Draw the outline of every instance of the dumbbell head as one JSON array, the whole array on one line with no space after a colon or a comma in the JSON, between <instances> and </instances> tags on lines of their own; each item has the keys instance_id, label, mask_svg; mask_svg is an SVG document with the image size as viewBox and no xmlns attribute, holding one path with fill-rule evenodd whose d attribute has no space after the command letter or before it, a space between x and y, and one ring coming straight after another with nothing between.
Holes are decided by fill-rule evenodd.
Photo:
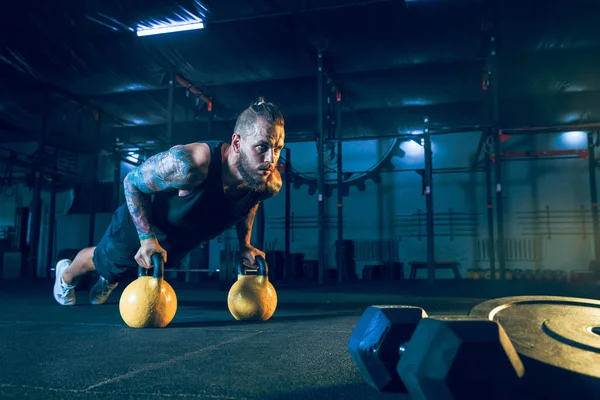
<instances>
[{"instance_id":1,"label":"dumbbell head","mask_svg":"<svg viewBox=\"0 0 600 400\"><path fill-rule=\"evenodd\" d=\"M356 364L365 382L377 390L395 392L405 392L406 390L396 371L399 358L399 347L409 340L420 321L428 316L422 308L410 306L370 306L364 312L350 337L348 344L349 353Z\"/></svg>"},{"instance_id":2,"label":"dumbbell head","mask_svg":"<svg viewBox=\"0 0 600 400\"><path fill-rule=\"evenodd\" d=\"M500 399L513 398L521 383L521 379L524 375L524 367L515 349L501 325L490 320L440 320L428 318L421 321L415 330L409 342L404 347L397 366L397 372L413 400L480 399Z\"/></svg>"}]
</instances>

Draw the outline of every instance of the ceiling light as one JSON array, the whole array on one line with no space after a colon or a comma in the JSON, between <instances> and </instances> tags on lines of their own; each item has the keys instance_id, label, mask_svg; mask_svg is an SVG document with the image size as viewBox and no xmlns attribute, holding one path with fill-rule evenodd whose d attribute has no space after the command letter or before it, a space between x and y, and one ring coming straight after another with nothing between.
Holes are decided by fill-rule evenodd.
<instances>
[{"instance_id":1,"label":"ceiling light","mask_svg":"<svg viewBox=\"0 0 600 400\"><path fill-rule=\"evenodd\" d=\"M148 27L138 27L137 32L136 30L138 36L145 36L185 31L200 29L204 28L204 22L193 22L195 23L190 23L166 25L160 25Z\"/></svg>"}]
</instances>

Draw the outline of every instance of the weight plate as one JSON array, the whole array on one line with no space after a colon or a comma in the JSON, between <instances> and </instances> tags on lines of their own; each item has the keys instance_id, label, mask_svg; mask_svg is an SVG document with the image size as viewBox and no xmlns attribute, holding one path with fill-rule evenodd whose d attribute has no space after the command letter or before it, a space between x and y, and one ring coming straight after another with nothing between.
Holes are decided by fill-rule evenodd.
<instances>
[{"instance_id":1,"label":"weight plate","mask_svg":"<svg viewBox=\"0 0 600 400\"><path fill-rule=\"evenodd\" d=\"M476 305L470 312L470 316L476 318L485 318L500 323L512 341L518 353L522 356L526 372L549 388L562 383L551 381L556 379L573 388L573 384L586 393L600 393L600 301L582 298L550 296L518 296L493 299Z\"/></svg>"}]
</instances>

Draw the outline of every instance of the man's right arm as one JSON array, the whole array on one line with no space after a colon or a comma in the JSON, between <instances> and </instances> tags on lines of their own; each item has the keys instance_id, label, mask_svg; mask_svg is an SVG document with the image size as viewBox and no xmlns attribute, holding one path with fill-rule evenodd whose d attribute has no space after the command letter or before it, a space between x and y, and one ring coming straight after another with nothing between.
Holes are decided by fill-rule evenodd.
<instances>
[{"instance_id":1,"label":"man's right arm","mask_svg":"<svg viewBox=\"0 0 600 400\"><path fill-rule=\"evenodd\" d=\"M153 193L170 190L191 190L202 182L206 175L210 153L196 144L175 146L166 151L157 154L151 157L142 164L126 175L123 184L126 203L138 233L140 241L157 238L151 226L151 197Z\"/></svg>"}]
</instances>

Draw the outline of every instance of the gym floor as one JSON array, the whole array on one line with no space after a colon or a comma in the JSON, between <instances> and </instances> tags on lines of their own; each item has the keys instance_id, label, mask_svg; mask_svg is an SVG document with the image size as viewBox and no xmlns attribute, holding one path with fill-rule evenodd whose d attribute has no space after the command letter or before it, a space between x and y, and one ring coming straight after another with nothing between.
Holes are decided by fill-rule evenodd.
<instances>
[{"instance_id":1,"label":"gym floor","mask_svg":"<svg viewBox=\"0 0 600 400\"><path fill-rule=\"evenodd\" d=\"M210 283L192 286L173 283L179 302L178 312L171 324L163 329L131 329L124 324L119 316L118 301L123 285L113 293L107 304L100 306L89 305L88 291L77 291L77 306L61 308L53 299L51 281L31 283L0 281L0 357L1 361L0 390L2 399L130 399L153 398L232 399L401 399L408 396L380 393L364 384L347 351L347 340L365 307L374 304L407 304L421 306L431 315L467 314L474 305L489 298L517 295L551 295L591 297L597 287L577 287L562 283L458 281L441 282L430 288L424 281L371 284L346 284L339 286L288 286L275 283L279 299L277 311L269 321L252 323L235 321L229 313L226 302L227 294Z\"/></svg>"}]
</instances>

